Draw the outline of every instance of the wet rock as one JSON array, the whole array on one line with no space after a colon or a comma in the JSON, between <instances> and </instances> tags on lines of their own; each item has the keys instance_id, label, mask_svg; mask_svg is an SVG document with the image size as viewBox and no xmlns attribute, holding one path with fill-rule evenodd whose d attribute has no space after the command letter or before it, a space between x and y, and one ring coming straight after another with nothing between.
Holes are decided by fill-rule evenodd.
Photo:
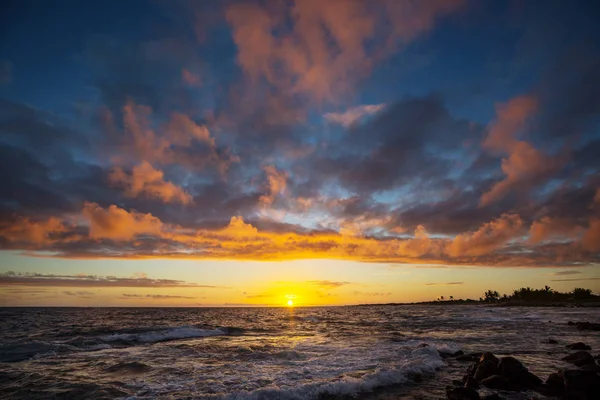
<instances>
[{"instance_id":1,"label":"wet rock","mask_svg":"<svg viewBox=\"0 0 600 400\"><path fill-rule=\"evenodd\" d=\"M485 359L478 364L474 374L474 379L479 382L488 377L498 374L498 368L497 366L498 362L496 358L496 360L490 359Z\"/></svg>"},{"instance_id":2,"label":"wet rock","mask_svg":"<svg viewBox=\"0 0 600 400\"><path fill-rule=\"evenodd\" d=\"M422 343L417 346L419 348L423 348L428 347L430 346L426 343Z\"/></svg>"},{"instance_id":3,"label":"wet rock","mask_svg":"<svg viewBox=\"0 0 600 400\"><path fill-rule=\"evenodd\" d=\"M464 383L464 387L468 387L470 388L477 389L480 387L479 383L474 377L468 376L465 381Z\"/></svg>"},{"instance_id":4,"label":"wet rock","mask_svg":"<svg viewBox=\"0 0 600 400\"><path fill-rule=\"evenodd\" d=\"M551 373L547 379L544 385L540 387L540 392L545 395L548 396L560 397L564 395L565 391L565 388L563 376L561 373Z\"/></svg>"},{"instance_id":5,"label":"wet rock","mask_svg":"<svg viewBox=\"0 0 600 400\"><path fill-rule=\"evenodd\" d=\"M479 400L480 397L477 391L471 388L461 387L456 388L448 387L447 386L446 391L447 399L452 400Z\"/></svg>"},{"instance_id":6,"label":"wet rock","mask_svg":"<svg viewBox=\"0 0 600 400\"><path fill-rule=\"evenodd\" d=\"M497 394L495 392L494 394L490 394L483 397L482 399L485 400L503 400L503 398Z\"/></svg>"},{"instance_id":7,"label":"wet rock","mask_svg":"<svg viewBox=\"0 0 600 400\"><path fill-rule=\"evenodd\" d=\"M596 399L600 398L600 377L596 372L581 370L568 370L563 372L563 377L565 388L566 398Z\"/></svg>"},{"instance_id":8,"label":"wet rock","mask_svg":"<svg viewBox=\"0 0 600 400\"><path fill-rule=\"evenodd\" d=\"M581 342L575 342L577 343L570 344L566 346L567 349L572 350L591 350L591 347Z\"/></svg>"},{"instance_id":9,"label":"wet rock","mask_svg":"<svg viewBox=\"0 0 600 400\"><path fill-rule=\"evenodd\" d=\"M492 375L481 382L482 385L486 387L491 389L504 390L515 390L514 386L510 382L510 381L503 376L499 375Z\"/></svg>"},{"instance_id":10,"label":"wet rock","mask_svg":"<svg viewBox=\"0 0 600 400\"><path fill-rule=\"evenodd\" d=\"M492 361L497 365L499 361L499 359L490 352L485 352L481 354L481 356L479 360L480 362L487 361Z\"/></svg>"},{"instance_id":11,"label":"wet rock","mask_svg":"<svg viewBox=\"0 0 600 400\"><path fill-rule=\"evenodd\" d=\"M529 388L533 388L542 383L542 380L527 370L527 368L518 360L510 356L508 357L502 357L498 364L498 369L500 374L507 379L516 387L520 389Z\"/></svg>"},{"instance_id":12,"label":"wet rock","mask_svg":"<svg viewBox=\"0 0 600 400\"><path fill-rule=\"evenodd\" d=\"M558 344L558 341L557 341L553 339L549 339L544 343L551 344Z\"/></svg>"},{"instance_id":13,"label":"wet rock","mask_svg":"<svg viewBox=\"0 0 600 400\"><path fill-rule=\"evenodd\" d=\"M589 353L585 351L578 351L568 355L561 359L570 363L580 367L590 364L594 365L595 363L593 356Z\"/></svg>"}]
</instances>

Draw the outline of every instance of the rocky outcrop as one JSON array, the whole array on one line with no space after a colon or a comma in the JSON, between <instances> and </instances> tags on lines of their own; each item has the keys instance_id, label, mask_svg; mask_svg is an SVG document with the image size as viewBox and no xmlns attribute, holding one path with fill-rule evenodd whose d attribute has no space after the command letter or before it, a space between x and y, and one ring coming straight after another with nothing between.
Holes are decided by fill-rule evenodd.
<instances>
[{"instance_id":1,"label":"rocky outcrop","mask_svg":"<svg viewBox=\"0 0 600 400\"><path fill-rule=\"evenodd\" d=\"M580 350L566 356L561 359L580 368L561 370L548 376L545 382L528 370L522 362L515 358L508 356L499 358L488 352L483 353L475 363L468 367L466 375L460 380L452 381L458 387L448 387L446 391L448 399L464 400L479 399L497 400L503 398L496 393L481 397L477 390L481 388L487 391L530 391L534 391L545 396L571 400L585 400L600 399L600 366L596 365L596 360L589 352ZM582 343L576 343L570 348L590 348ZM455 360L466 359L466 356L458 356Z\"/></svg>"},{"instance_id":2,"label":"rocky outcrop","mask_svg":"<svg viewBox=\"0 0 600 400\"><path fill-rule=\"evenodd\" d=\"M591 350L591 347L581 342L577 342L565 346L567 349L572 350Z\"/></svg>"}]
</instances>

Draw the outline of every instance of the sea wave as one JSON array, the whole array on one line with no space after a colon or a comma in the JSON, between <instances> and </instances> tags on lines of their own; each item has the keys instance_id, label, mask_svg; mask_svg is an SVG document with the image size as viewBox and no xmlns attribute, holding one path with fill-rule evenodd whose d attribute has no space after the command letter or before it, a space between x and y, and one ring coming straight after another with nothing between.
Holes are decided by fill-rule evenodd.
<instances>
[{"instance_id":1,"label":"sea wave","mask_svg":"<svg viewBox=\"0 0 600 400\"><path fill-rule=\"evenodd\" d=\"M128 342L151 343L182 339L216 336L227 335L230 328L202 329L190 326L183 326L169 329L150 331L138 333L116 333L114 334L101 336L100 339L106 342Z\"/></svg>"},{"instance_id":2,"label":"sea wave","mask_svg":"<svg viewBox=\"0 0 600 400\"><path fill-rule=\"evenodd\" d=\"M388 368L378 368L374 372L365 374L359 377L347 376L335 381L300 384L292 388L271 387L263 388L253 391L245 391L230 394L222 398L226 400L261 400L270 399L293 400L311 400L332 397L355 397L362 393L367 393L380 388L403 384L417 374L433 374L438 369L445 366L436 347L431 346L413 350L409 356L399 361L398 365ZM205 399L222 397L204 396Z\"/></svg>"}]
</instances>

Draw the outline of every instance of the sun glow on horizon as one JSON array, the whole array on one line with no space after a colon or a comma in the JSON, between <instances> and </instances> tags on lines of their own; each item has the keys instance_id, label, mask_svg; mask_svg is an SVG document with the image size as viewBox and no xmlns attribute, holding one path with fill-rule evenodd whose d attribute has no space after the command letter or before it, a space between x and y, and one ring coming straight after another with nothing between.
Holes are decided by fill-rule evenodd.
<instances>
[{"instance_id":1,"label":"sun glow on horizon","mask_svg":"<svg viewBox=\"0 0 600 400\"><path fill-rule=\"evenodd\" d=\"M292 299L290 299L287 301L287 305L290 307L293 307L294 305L294 303Z\"/></svg>"}]
</instances>

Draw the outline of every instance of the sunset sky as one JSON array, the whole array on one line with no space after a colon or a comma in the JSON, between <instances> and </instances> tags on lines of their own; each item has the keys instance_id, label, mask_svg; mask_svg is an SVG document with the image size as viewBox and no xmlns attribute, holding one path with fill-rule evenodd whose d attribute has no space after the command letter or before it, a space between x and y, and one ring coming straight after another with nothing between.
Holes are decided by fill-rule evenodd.
<instances>
[{"instance_id":1,"label":"sunset sky","mask_svg":"<svg viewBox=\"0 0 600 400\"><path fill-rule=\"evenodd\" d=\"M600 8L595 1L366 0L76 1L9 1L0 18L0 305L155 306L285 305L291 298L296 305L408 302L444 298L479 298L487 288L509 293L522 286L549 287L565 292L581 286L600 293Z\"/></svg>"}]
</instances>

